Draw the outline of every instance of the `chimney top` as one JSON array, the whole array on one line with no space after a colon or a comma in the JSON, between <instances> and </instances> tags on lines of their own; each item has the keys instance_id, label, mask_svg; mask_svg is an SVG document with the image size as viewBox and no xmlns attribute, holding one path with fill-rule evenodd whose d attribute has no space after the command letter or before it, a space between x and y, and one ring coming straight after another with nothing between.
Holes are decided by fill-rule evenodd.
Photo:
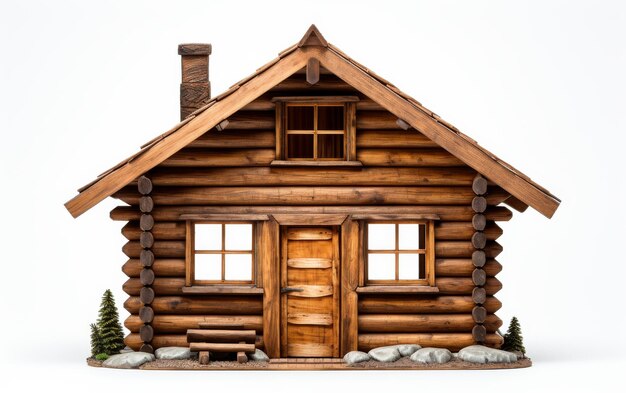
<instances>
[{"instance_id":1,"label":"chimney top","mask_svg":"<svg viewBox=\"0 0 626 393\"><path fill-rule=\"evenodd\" d=\"M193 43L186 44L180 44L178 47L178 55L210 55L212 51L212 47L211 44Z\"/></svg>"}]
</instances>

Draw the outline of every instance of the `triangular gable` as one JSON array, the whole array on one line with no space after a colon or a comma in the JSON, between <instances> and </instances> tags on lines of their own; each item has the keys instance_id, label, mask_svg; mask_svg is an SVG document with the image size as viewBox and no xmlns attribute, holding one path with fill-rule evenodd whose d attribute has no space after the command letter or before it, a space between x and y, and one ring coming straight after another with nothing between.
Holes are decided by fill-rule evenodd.
<instances>
[{"instance_id":1,"label":"triangular gable","mask_svg":"<svg viewBox=\"0 0 626 393\"><path fill-rule=\"evenodd\" d=\"M518 207L531 206L547 217L551 217L559 206L560 200L517 170L504 162L449 124L388 82L354 61L326 41L313 24L299 43L280 53L278 58L258 69L256 73L242 80L214 99L172 129L149 142L136 154L102 174L99 178L80 189L79 194L65 204L71 215L77 217L157 165L267 91L305 66L310 59L316 59L324 67L383 107L477 171L513 195Z\"/></svg>"}]
</instances>

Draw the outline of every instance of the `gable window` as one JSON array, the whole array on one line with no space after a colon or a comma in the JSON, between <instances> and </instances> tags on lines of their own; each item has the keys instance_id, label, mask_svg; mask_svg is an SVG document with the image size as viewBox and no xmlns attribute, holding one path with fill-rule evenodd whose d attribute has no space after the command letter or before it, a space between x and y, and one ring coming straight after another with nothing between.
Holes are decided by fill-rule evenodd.
<instances>
[{"instance_id":1,"label":"gable window","mask_svg":"<svg viewBox=\"0 0 626 393\"><path fill-rule=\"evenodd\" d=\"M433 225L432 221L416 221L412 222L367 222L365 244L365 277L367 285L402 285L406 284L423 285L434 285L434 246Z\"/></svg>"},{"instance_id":2,"label":"gable window","mask_svg":"<svg viewBox=\"0 0 626 393\"><path fill-rule=\"evenodd\" d=\"M357 97L348 96L342 97L307 97L277 97L272 100L276 103L276 159L271 165L358 165L356 158L355 133L355 118Z\"/></svg>"},{"instance_id":3,"label":"gable window","mask_svg":"<svg viewBox=\"0 0 626 393\"><path fill-rule=\"evenodd\" d=\"M191 241L188 252L190 280L193 285L214 284L254 284L254 224L249 222L226 223L212 222L194 222L187 224Z\"/></svg>"}]
</instances>

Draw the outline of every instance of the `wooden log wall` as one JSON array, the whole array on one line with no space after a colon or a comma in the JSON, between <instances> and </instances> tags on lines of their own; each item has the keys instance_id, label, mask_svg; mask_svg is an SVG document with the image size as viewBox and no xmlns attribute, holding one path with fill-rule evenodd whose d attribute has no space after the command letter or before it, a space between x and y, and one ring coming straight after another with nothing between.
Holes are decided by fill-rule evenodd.
<instances>
[{"instance_id":1,"label":"wooden log wall","mask_svg":"<svg viewBox=\"0 0 626 393\"><path fill-rule=\"evenodd\" d=\"M397 118L338 78L321 68L318 82L310 86L303 69L228 118L221 130L211 130L152 170L149 175L155 187L151 194L153 204L151 233L154 240L151 247L154 297L151 302L153 335L151 345L155 348L166 345L186 345L185 331L204 321L218 323L237 322L257 331L257 346L279 341L273 331L264 337L263 328L274 329L276 325L263 321L264 299L259 295L227 296L182 294L185 281L185 226L180 214L288 214L292 213L377 214L436 214L441 218L435 224L436 256L435 276L439 294L384 295L380 294L360 294L357 301L357 323L350 323L344 330L356 328L355 345L361 350L403 342L417 342L422 345L441 346L455 350L475 342L481 328L484 344L499 347L502 338L495 332L503 323L494 313L502 306L495 296L502 286L496 276L502 268L496 258L503 250L497 241L503 232L496 222L509 220L513 215L507 208L498 205L509 197L508 193L492 184L416 130L401 128ZM357 157L364 167L273 167L269 165L276 157L275 115L273 97L299 95L352 95L360 97L356 107L356 135ZM124 325L132 331L125 341L136 350L141 346L140 327L142 254L141 195L130 185L113 195L132 206L114 208L110 218L129 222L121 231L128 241L122 249L129 258L122 269L129 278L123 288L130 296L124 305L131 314ZM477 193L475 188L489 184L489 192ZM263 274L263 286L271 283ZM353 296L352 290L341 296Z\"/></svg>"},{"instance_id":2,"label":"wooden log wall","mask_svg":"<svg viewBox=\"0 0 626 393\"><path fill-rule=\"evenodd\" d=\"M153 189L153 185L150 179L145 176L141 176L137 182L137 189L140 195L139 207L142 214L139 221L139 244L141 248L139 258L142 268L139 273L139 281L142 286L139 293L142 304L138 314L142 324L139 328L139 336L142 343L139 350L143 352L154 353L154 348L152 345L152 340L154 336L154 330L152 325L154 314L151 304L155 296L152 286L155 279L155 274L152 268L154 260L154 255L152 249L154 242L154 238L152 231L154 224L154 219L151 214L154 204L150 195Z\"/></svg>"}]
</instances>

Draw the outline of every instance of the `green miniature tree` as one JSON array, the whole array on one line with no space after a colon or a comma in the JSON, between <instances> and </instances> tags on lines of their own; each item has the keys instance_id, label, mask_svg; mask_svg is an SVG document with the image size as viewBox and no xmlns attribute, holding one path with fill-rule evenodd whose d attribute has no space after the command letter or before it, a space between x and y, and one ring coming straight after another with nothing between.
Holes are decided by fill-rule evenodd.
<instances>
[{"instance_id":1,"label":"green miniature tree","mask_svg":"<svg viewBox=\"0 0 626 393\"><path fill-rule=\"evenodd\" d=\"M99 313L99 317L97 324L101 346L101 352L110 355L119 353L124 347L124 337L122 327L119 321L119 316L112 292L107 289L103 295Z\"/></svg>"},{"instance_id":2,"label":"green miniature tree","mask_svg":"<svg viewBox=\"0 0 626 393\"><path fill-rule=\"evenodd\" d=\"M97 325L93 323L91 325L90 323L91 333L91 353L93 357L97 357L95 356L103 352L103 348L102 344L99 330Z\"/></svg>"},{"instance_id":3,"label":"green miniature tree","mask_svg":"<svg viewBox=\"0 0 626 393\"><path fill-rule=\"evenodd\" d=\"M504 336L504 342L501 349L512 352L518 351L525 355L525 348L523 344L523 339L519 322L517 318L513 317L509 325L507 332Z\"/></svg>"}]
</instances>

